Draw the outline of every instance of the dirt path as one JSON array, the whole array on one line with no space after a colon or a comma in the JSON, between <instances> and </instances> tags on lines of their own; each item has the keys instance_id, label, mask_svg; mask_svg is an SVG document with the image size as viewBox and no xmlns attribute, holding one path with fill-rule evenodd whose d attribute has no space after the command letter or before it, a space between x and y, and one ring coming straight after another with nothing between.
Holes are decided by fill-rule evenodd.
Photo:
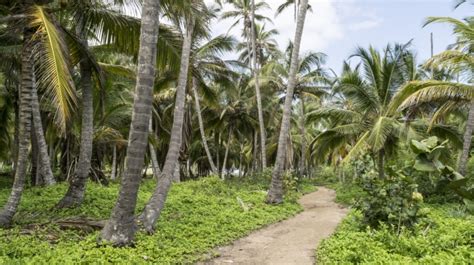
<instances>
[{"instance_id":1,"label":"dirt path","mask_svg":"<svg viewBox=\"0 0 474 265\"><path fill-rule=\"evenodd\" d=\"M278 264L286 265L295 264L301 265L308 264L314 264L314 251L321 240L329 236L335 229L337 225L348 211L334 202L335 195L335 191L320 186L317 191L303 196L298 202L304 207L304 211L292 218L269 226L260 230L254 232L247 236L236 241L232 245L219 248L220 257L200 264L243 264L247 265Z\"/></svg>"}]
</instances>

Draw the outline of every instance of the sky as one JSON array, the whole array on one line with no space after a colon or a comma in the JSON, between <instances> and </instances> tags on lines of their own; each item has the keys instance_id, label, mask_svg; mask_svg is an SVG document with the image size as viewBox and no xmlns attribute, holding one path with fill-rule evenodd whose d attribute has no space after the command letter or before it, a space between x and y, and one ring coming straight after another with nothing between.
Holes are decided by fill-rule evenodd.
<instances>
[{"instance_id":1,"label":"sky","mask_svg":"<svg viewBox=\"0 0 474 265\"><path fill-rule=\"evenodd\" d=\"M327 53L328 57L327 66L339 73L342 68L342 62L352 54L357 46L367 47L372 45L380 50L389 43L405 43L413 39L412 49L416 51L420 62L430 57L430 33L433 32L434 40L434 53L442 52L446 47L454 41L450 26L439 24L431 24L423 28L423 22L427 16L448 16L460 19L473 15L474 8L471 4L467 3L453 11L454 0L308 0L313 9L307 15L302 43L301 52L314 51ZM273 19L273 24L267 22L266 29L275 28L281 33L276 38L280 48L285 48L289 40L293 39L295 27L293 9L290 8L276 18L274 17L276 8L285 0L266 0L272 9L259 12ZM234 21L230 19L216 22L212 27L213 35L226 34ZM230 33L240 36L241 25ZM225 5L224 11L232 9L229 5Z\"/></svg>"}]
</instances>

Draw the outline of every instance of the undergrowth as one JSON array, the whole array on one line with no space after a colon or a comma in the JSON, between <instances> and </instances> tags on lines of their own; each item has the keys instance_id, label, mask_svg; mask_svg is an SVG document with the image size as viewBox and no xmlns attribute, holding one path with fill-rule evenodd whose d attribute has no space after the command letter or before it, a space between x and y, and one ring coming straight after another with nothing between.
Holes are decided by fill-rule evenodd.
<instances>
[{"instance_id":1,"label":"undergrowth","mask_svg":"<svg viewBox=\"0 0 474 265\"><path fill-rule=\"evenodd\" d=\"M70 230L61 230L55 221L69 218L85 217L95 219L107 219L115 202L119 185L115 184L105 187L89 182L86 199L80 208L65 210L51 210L67 189L65 184L42 188L31 188L25 191L18 213L15 218L15 228L0 231L0 264L60 264L83 263L106 264L110 263L131 264L153 263L158 264L174 264L191 263L200 259L216 246L226 244L262 226L288 218L303 209L296 201L301 192L289 191L284 203L276 206L264 204L266 181L260 181L260 186L235 180L224 182L215 177L204 178L204 179L176 184L172 187L162 215L157 225L156 233L151 236L139 233L134 247L124 248L115 248L108 246L98 246L96 242L98 232L87 233ZM141 184L137 209L142 209L154 189L154 182L150 180ZM9 191L0 193L0 205L5 204ZM308 185L302 185L308 190Z\"/></svg>"}]
</instances>

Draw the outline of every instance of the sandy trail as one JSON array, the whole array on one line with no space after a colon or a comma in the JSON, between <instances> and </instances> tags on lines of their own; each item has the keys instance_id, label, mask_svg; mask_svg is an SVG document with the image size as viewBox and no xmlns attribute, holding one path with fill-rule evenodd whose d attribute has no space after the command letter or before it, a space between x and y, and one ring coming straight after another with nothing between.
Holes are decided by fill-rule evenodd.
<instances>
[{"instance_id":1,"label":"sandy trail","mask_svg":"<svg viewBox=\"0 0 474 265\"><path fill-rule=\"evenodd\" d=\"M303 196L298 202L305 208L303 212L291 218L256 231L247 236L236 241L231 245L216 249L221 255L217 258L199 264L242 264L249 265L278 264L287 265L296 264L300 265L309 264L314 264L314 250L319 244L321 240L333 233L339 222L343 219L347 212L347 210L334 202L335 196L335 191L319 186L317 191Z\"/></svg>"}]
</instances>

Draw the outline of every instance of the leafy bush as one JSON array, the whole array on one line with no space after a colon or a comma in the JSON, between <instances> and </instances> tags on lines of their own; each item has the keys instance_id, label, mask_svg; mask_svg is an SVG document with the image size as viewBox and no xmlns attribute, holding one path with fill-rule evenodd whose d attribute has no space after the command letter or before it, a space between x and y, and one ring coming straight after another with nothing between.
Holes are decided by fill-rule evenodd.
<instances>
[{"instance_id":1,"label":"leafy bush","mask_svg":"<svg viewBox=\"0 0 474 265\"><path fill-rule=\"evenodd\" d=\"M361 187L366 192L367 196L362 197L354 206L361 211L364 217L364 223L372 227L377 227L382 223L395 226L399 230L404 226L412 227L423 214L419 211L424 197L417 190L417 185L412 178L399 174L395 176L389 176L383 179L378 178L374 171L361 178Z\"/></svg>"},{"instance_id":2,"label":"leafy bush","mask_svg":"<svg viewBox=\"0 0 474 265\"><path fill-rule=\"evenodd\" d=\"M474 258L474 248L472 244L474 221L473 216L453 212L457 205L429 205L428 219L416 225L413 230L403 229L398 235L391 226L383 225L376 229L364 227L361 212L353 211L338 228L335 234L322 242L316 252L318 264L442 264L470 264Z\"/></svg>"},{"instance_id":3,"label":"leafy bush","mask_svg":"<svg viewBox=\"0 0 474 265\"><path fill-rule=\"evenodd\" d=\"M81 216L97 219L104 219L108 218L117 196L119 186L115 184L105 187L89 182L85 203L80 208L66 210L50 210L64 193L67 186L62 184L45 188L32 188L27 190L23 197L19 212L15 219L16 227L9 230L0 230L0 264L107 264L111 263L132 264L152 263L157 264L176 264L191 263L199 259L216 246L228 243L247 234L251 231L267 224L282 220L302 210L300 205L296 203L297 193L290 193L283 204L275 206L268 205L263 202L267 191L260 186L268 186L268 182L256 186L241 182L234 181L224 182L217 178L213 177L175 184L172 188L162 215L157 225L157 232L151 236L141 233L137 235L135 248L115 248L107 246L98 246L96 242L98 232L88 233L60 229L55 220ZM141 184L137 208L141 209L153 191L155 181L149 180ZM9 192L1 192L0 197L0 205L6 201Z\"/></svg>"}]
</instances>

